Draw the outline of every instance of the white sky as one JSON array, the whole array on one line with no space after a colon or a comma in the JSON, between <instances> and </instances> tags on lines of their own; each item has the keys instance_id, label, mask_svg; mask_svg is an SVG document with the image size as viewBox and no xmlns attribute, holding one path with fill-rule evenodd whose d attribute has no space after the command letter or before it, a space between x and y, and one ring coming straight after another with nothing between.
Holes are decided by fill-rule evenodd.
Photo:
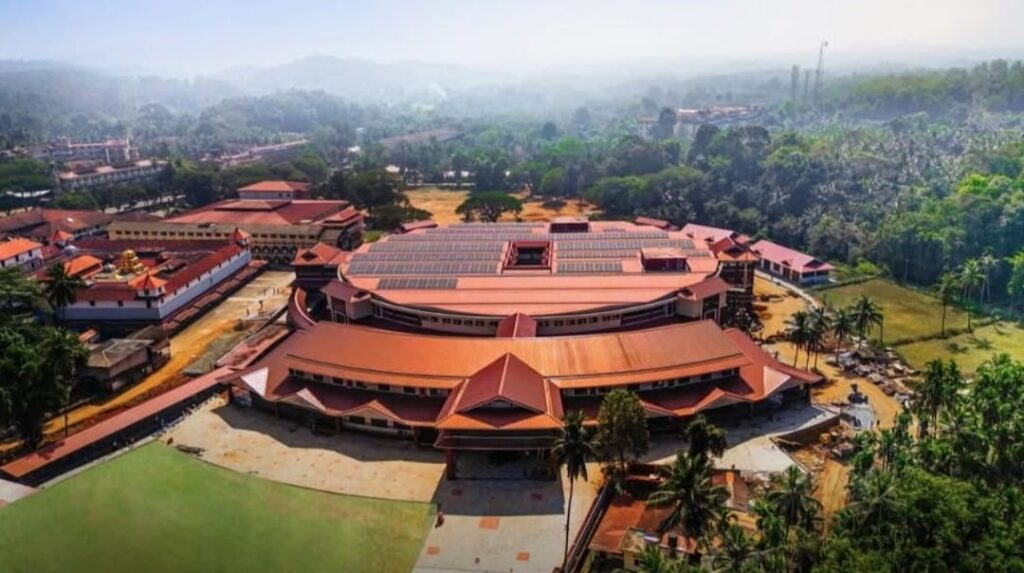
<instances>
[{"instance_id":1,"label":"white sky","mask_svg":"<svg viewBox=\"0 0 1024 573\"><path fill-rule=\"evenodd\" d=\"M211 71L232 65L281 63L308 55L323 54L387 61L410 60L456 63L493 69L542 69L654 59L678 61L766 60L798 54L813 61L819 40L828 38L831 54L894 53L925 48L994 52L1024 47L1024 0L455 0L299 0L264 2L253 0L106 0L98 3L79 0L0 0L0 59L56 59L103 66L144 66L187 71Z\"/></svg>"}]
</instances>

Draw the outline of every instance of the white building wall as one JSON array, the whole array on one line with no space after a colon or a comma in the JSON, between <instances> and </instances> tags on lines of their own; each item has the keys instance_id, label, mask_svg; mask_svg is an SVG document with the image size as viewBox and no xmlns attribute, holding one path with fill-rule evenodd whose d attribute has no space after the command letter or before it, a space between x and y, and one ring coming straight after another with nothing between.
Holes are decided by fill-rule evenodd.
<instances>
[{"instance_id":1,"label":"white building wall","mask_svg":"<svg viewBox=\"0 0 1024 573\"><path fill-rule=\"evenodd\" d=\"M87 301L78 302L62 311L63 317L68 320L98 320L126 321L135 320L155 321L161 320L212 289L231 275L246 266L251 260L251 253L247 249L211 272L207 273L180 289L175 294L167 296L161 305L153 299L151 307L147 308L146 301L137 299L121 302L120 306L117 301L96 301L93 306Z\"/></svg>"}]
</instances>

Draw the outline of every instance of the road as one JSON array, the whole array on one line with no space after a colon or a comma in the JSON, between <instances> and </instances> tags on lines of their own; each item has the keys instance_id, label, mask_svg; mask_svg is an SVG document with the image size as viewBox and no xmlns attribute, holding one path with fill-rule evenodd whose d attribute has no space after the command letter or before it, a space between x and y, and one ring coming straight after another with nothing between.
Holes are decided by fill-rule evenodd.
<instances>
[{"instance_id":1,"label":"road","mask_svg":"<svg viewBox=\"0 0 1024 573\"><path fill-rule=\"evenodd\" d=\"M181 384L188 380L182 371L203 354L210 344L226 333L232 331L241 320L259 313L261 309L268 311L286 304L289 291L288 286L295 276L289 271L266 271L193 323L171 338L171 359L161 368L137 384L105 400L86 405L71 411L68 417L69 425L73 431L96 416L116 410ZM48 423L44 429L45 440L49 441L61 437L64 431L64 416L59 416ZM18 445L18 441L0 445L0 451L5 451Z\"/></svg>"}]
</instances>

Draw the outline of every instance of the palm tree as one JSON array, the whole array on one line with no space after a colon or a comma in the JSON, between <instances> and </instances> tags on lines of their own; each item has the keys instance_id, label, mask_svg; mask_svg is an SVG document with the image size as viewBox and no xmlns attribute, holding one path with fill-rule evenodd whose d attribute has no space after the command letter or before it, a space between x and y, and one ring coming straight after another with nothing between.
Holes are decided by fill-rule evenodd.
<instances>
[{"instance_id":1,"label":"palm tree","mask_svg":"<svg viewBox=\"0 0 1024 573\"><path fill-rule=\"evenodd\" d=\"M72 391L74 387L74 377L77 365L88 357L88 351L78 338L73 332L60 328L48 328L44 333L41 345L42 363L47 376L51 377L60 393L61 403L64 414L64 425L65 437L69 434L68 421L68 409L70 405Z\"/></svg>"},{"instance_id":2,"label":"palm tree","mask_svg":"<svg viewBox=\"0 0 1024 573\"><path fill-rule=\"evenodd\" d=\"M990 253L986 253L977 259L982 274L982 280L979 292L979 302L983 304L985 299L990 293L990 276L992 272L998 264L998 260Z\"/></svg>"},{"instance_id":3,"label":"palm tree","mask_svg":"<svg viewBox=\"0 0 1024 573\"><path fill-rule=\"evenodd\" d=\"M584 427L584 417L582 411L568 412L565 418L561 435L555 442L552 451L560 466L564 464L570 484L569 496L566 512L565 539L565 547L563 559L563 570L568 554L571 510L574 492L574 485L576 480L582 478L585 482L588 478L586 465L588 461L596 458L596 446L588 429Z\"/></svg>"},{"instance_id":4,"label":"palm tree","mask_svg":"<svg viewBox=\"0 0 1024 573\"><path fill-rule=\"evenodd\" d=\"M844 340L848 336L853 332L856 325L854 313L850 307L844 307L837 311L832 320L832 334L835 338L836 342L836 360L838 362Z\"/></svg>"},{"instance_id":5,"label":"palm tree","mask_svg":"<svg viewBox=\"0 0 1024 573\"><path fill-rule=\"evenodd\" d=\"M11 312L18 307L34 308L39 306L43 300L36 282L25 276L19 268L13 266L0 269L0 300L7 311Z\"/></svg>"},{"instance_id":6,"label":"palm tree","mask_svg":"<svg viewBox=\"0 0 1024 573\"><path fill-rule=\"evenodd\" d=\"M855 488L850 489L855 492L854 498L848 507L848 513L851 517L854 532L864 532L871 528L890 523L899 509L896 497L896 485L894 476L891 472L883 471L872 471L865 476Z\"/></svg>"},{"instance_id":7,"label":"palm tree","mask_svg":"<svg viewBox=\"0 0 1024 573\"><path fill-rule=\"evenodd\" d=\"M809 476L804 473L798 466L792 465L783 473L773 478L773 486L766 496L767 502L775 508L781 516L787 530L794 526L812 530L820 519L819 514L821 503L813 497L813 485Z\"/></svg>"},{"instance_id":8,"label":"palm tree","mask_svg":"<svg viewBox=\"0 0 1024 573\"><path fill-rule=\"evenodd\" d=\"M959 279L955 273L947 272L941 276L937 286L937 290L942 306L942 313L940 331L940 335L944 335L947 311L948 306L953 296L960 288Z\"/></svg>"},{"instance_id":9,"label":"palm tree","mask_svg":"<svg viewBox=\"0 0 1024 573\"><path fill-rule=\"evenodd\" d=\"M705 543L709 533L715 529L715 522L721 512L720 508L727 503L729 495L726 487L712 484L712 469L706 458L692 456L688 453L680 452L672 465L659 467L663 479L657 490L648 498L648 505L655 507L671 506L672 510L659 526L660 534L680 526L685 535L695 540L698 547Z\"/></svg>"},{"instance_id":10,"label":"palm tree","mask_svg":"<svg viewBox=\"0 0 1024 573\"><path fill-rule=\"evenodd\" d=\"M689 446L689 452L690 456L708 458L712 456L721 457L727 447L726 437L723 430L711 422L702 414L698 414L686 427L685 432Z\"/></svg>"},{"instance_id":11,"label":"palm tree","mask_svg":"<svg viewBox=\"0 0 1024 573\"><path fill-rule=\"evenodd\" d=\"M721 537L721 544L716 551L712 560L712 566L715 572L734 573L741 573L746 570L747 565L754 552L753 542L750 537L740 525L730 524L725 530Z\"/></svg>"},{"instance_id":12,"label":"palm tree","mask_svg":"<svg viewBox=\"0 0 1024 573\"><path fill-rule=\"evenodd\" d=\"M919 421L919 435L923 437L928 434L928 429L937 427L938 418L941 411L954 409L958 403L959 395L963 382L959 369L954 361L944 362L940 360L934 360L927 363L922 380L915 388L915 395L913 405L913 410Z\"/></svg>"},{"instance_id":13,"label":"palm tree","mask_svg":"<svg viewBox=\"0 0 1024 573\"><path fill-rule=\"evenodd\" d=\"M794 361L793 366L795 367L797 363L800 350L807 340L810 332L810 320L807 312L801 310L793 313L789 320L787 325L788 337L794 346Z\"/></svg>"},{"instance_id":14,"label":"palm tree","mask_svg":"<svg viewBox=\"0 0 1024 573\"><path fill-rule=\"evenodd\" d=\"M975 290L979 288L985 281L984 271L980 262L976 259L970 259L962 265L959 275L960 283L962 290L962 297L967 301L968 323L968 330L972 330L972 311L970 303L970 299Z\"/></svg>"},{"instance_id":15,"label":"palm tree","mask_svg":"<svg viewBox=\"0 0 1024 573\"><path fill-rule=\"evenodd\" d=\"M863 340L872 326L878 325L882 329L884 324L884 317L879 307L867 295L863 295L856 300L853 306L854 319L859 336ZM883 334L880 329L880 343L884 345L884 339Z\"/></svg>"},{"instance_id":16,"label":"palm tree","mask_svg":"<svg viewBox=\"0 0 1024 573\"><path fill-rule=\"evenodd\" d=\"M77 292L88 285L77 275L69 275L63 263L56 262L47 268L44 292L55 313L55 317L60 317L63 309L77 301Z\"/></svg>"},{"instance_id":17,"label":"palm tree","mask_svg":"<svg viewBox=\"0 0 1024 573\"><path fill-rule=\"evenodd\" d=\"M810 326L808 335L807 350L814 352L814 366L817 367L818 354L821 348L825 336L831 329L831 317L825 306L817 306L809 315Z\"/></svg>"}]
</instances>

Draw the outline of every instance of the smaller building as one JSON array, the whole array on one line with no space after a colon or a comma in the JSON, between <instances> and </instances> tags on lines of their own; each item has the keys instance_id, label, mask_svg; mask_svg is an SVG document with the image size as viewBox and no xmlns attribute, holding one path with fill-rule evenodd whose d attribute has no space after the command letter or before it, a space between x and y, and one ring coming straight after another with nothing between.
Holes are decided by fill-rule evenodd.
<instances>
[{"instance_id":1,"label":"smaller building","mask_svg":"<svg viewBox=\"0 0 1024 573\"><path fill-rule=\"evenodd\" d=\"M189 243L160 241L115 241L104 239L83 239L64 249L62 256L67 273L83 278L87 287L79 291L76 302L60 310L61 319L69 323L99 327L109 332L118 332L148 324L160 324L210 296L219 297L225 294L223 285L248 267L251 259L247 237L239 236L229 242L193 241ZM45 275L39 274L40 280L46 280Z\"/></svg>"},{"instance_id":2,"label":"smaller building","mask_svg":"<svg viewBox=\"0 0 1024 573\"><path fill-rule=\"evenodd\" d=\"M54 240L65 241L70 238L77 238L102 232L115 217L99 211L54 209L33 209L31 210L0 218L0 236L14 236L26 238L39 242L53 244Z\"/></svg>"},{"instance_id":3,"label":"smaller building","mask_svg":"<svg viewBox=\"0 0 1024 573\"><path fill-rule=\"evenodd\" d=\"M309 141L305 139L300 139L295 141L244 148L237 148L237 152L217 157L206 157L203 161L209 161L224 167L231 167L261 163L271 164L289 160L299 155L306 147Z\"/></svg>"},{"instance_id":4,"label":"smaller building","mask_svg":"<svg viewBox=\"0 0 1024 573\"><path fill-rule=\"evenodd\" d=\"M282 200L305 199L308 197L309 183L295 181L276 180L272 181L262 181L248 186L242 187L237 190L239 199L268 200Z\"/></svg>"},{"instance_id":5,"label":"smaller building","mask_svg":"<svg viewBox=\"0 0 1024 573\"><path fill-rule=\"evenodd\" d=\"M17 267L25 271L32 271L42 266L44 261L42 244L23 238L15 238L0 242L0 268Z\"/></svg>"},{"instance_id":6,"label":"smaller building","mask_svg":"<svg viewBox=\"0 0 1024 573\"><path fill-rule=\"evenodd\" d=\"M137 156L131 145L128 137L123 139L111 139L100 142L84 142L74 143L69 140L59 140L51 144L37 149L33 156L37 158L68 163L75 162L101 162L107 164L122 164L131 162Z\"/></svg>"},{"instance_id":7,"label":"smaller building","mask_svg":"<svg viewBox=\"0 0 1024 573\"><path fill-rule=\"evenodd\" d=\"M825 283L829 281L834 267L826 262L812 256L766 240L761 240L753 245L751 249L760 259L759 265L762 270L772 275L797 284L806 285Z\"/></svg>"},{"instance_id":8,"label":"smaller building","mask_svg":"<svg viewBox=\"0 0 1024 573\"><path fill-rule=\"evenodd\" d=\"M596 570L624 569L628 571L639 571L642 554L647 547L657 547L664 555L683 558L694 555L698 549L697 541L687 536L678 528L659 534L660 527L671 511L671 507L656 507L648 505L647 500L661 482L656 465L638 465L631 468L625 483L625 491L614 496L604 509L588 545L588 549L596 553ZM713 485L724 487L729 495L726 504L737 524L752 532L755 528L755 520L749 513L749 506L752 495L750 485L738 471L728 470L714 470L712 476Z\"/></svg>"},{"instance_id":9,"label":"smaller building","mask_svg":"<svg viewBox=\"0 0 1024 573\"><path fill-rule=\"evenodd\" d=\"M347 261L350 253L333 246L322 243L318 243L312 247L300 250L292 262L296 277L296 285L305 288L320 288L338 277L338 269L342 262Z\"/></svg>"},{"instance_id":10,"label":"smaller building","mask_svg":"<svg viewBox=\"0 0 1024 573\"><path fill-rule=\"evenodd\" d=\"M86 364L78 373L78 377L81 382L94 385L111 392L133 384L166 363L170 358L170 348L166 337L160 340L153 340L142 338L114 338L92 346Z\"/></svg>"},{"instance_id":11,"label":"smaller building","mask_svg":"<svg viewBox=\"0 0 1024 573\"><path fill-rule=\"evenodd\" d=\"M147 181L153 179L163 171L168 164L164 161L141 160L136 162L117 166L108 165L77 171L66 171L58 174L57 179L62 191L75 191L105 186L122 185Z\"/></svg>"}]
</instances>

